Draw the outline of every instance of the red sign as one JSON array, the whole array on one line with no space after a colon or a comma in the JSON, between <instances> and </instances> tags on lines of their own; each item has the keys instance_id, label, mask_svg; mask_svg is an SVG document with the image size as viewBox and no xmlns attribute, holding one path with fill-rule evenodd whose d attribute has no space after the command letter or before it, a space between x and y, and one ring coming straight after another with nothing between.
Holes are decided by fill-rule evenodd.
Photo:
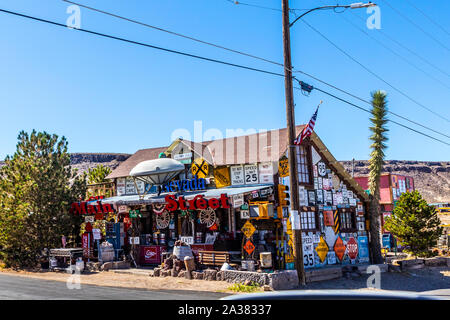
<instances>
[{"instance_id":1,"label":"red sign","mask_svg":"<svg viewBox=\"0 0 450 320\"><path fill-rule=\"evenodd\" d=\"M358 254L358 245L356 241L353 237L350 237L350 238L347 243L347 247L348 253L349 258L353 260L356 259L356 258Z\"/></svg>"},{"instance_id":2,"label":"red sign","mask_svg":"<svg viewBox=\"0 0 450 320\"><path fill-rule=\"evenodd\" d=\"M71 207L70 212L74 214L92 215L106 213L114 213L115 211L112 205L110 204L102 204L100 200L99 202L98 200L96 204L91 204L85 201L83 202L76 202L72 203Z\"/></svg>"},{"instance_id":3,"label":"red sign","mask_svg":"<svg viewBox=\"0 0 450 320\"><path fill-rule=\"evenodd\" d=\"M341 261L343 260L343 256L344 256L346 250L346 246L344 244L342 239L338 235L338 237L334 245L334 250L337 258Z\"/></svg>"},{"instance_id":4,"label":"red sign","mask_svg":"<svg viewBox=\"0 0 450 320\"><path fill-rule=\"evenodd\" d=\"M253 251L254 251L255 247L251 241L249 240L247 240L247 241L244 246L245 247L243 247L246 252L247 252L250 256Z\"/></svg>"},{"instance_id":5,"label":"red sign","mask_svg":"<svg viewBox=\"0 0 450 320\"><path fill-rule=\"evenodd\" d=\"M87 258L91 257L90 256L90 236L88 233L84 233L82 236L82 240L83 256Z\"/></svg>"},{"instance_id":6,"label":"red sign","mask_svg":"<svg viewBox=\"0 0 450 320\"><path fill-rule=\"evenodd\" d=\"M220 199L214 198L210 198L212 199L207 200L201 195L197 196L191 200L185 200L183 196L180 196L177 200L175 195L167 195L165 198L166 204L167 202L166 208L168 211L183 210L197 210L195 209L203 210L209 207L209 208L216 209L220 207L225 208L225 209L230 208L226 194L221 194Z\"/></svg>"},{"instance_id":7,"label":"red sign","mask_svg":"<svg viewBox=\"0 0 450 320\"><path fill-rule=\"evenodd\" d=\"M334 226L334 224L333 211L324 211L323 213L324 225L327 226Z\"/></svg>"}]
</instances>

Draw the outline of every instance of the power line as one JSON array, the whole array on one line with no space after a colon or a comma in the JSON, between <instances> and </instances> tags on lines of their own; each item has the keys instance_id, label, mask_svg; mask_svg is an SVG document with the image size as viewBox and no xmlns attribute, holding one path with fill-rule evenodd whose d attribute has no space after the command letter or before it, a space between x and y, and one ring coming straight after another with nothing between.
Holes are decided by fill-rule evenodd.
<instances>
[{"instance_id":1,"label":"power line","mask_svg":"<svg viewBox=\"0 0 450 320\"><path fill-rule=\"evenodd\" d=\"M381 29L376 30L384 36L396 44L400 47L407 51L421 60L436 70L440 72L450 78L450 74L448 73L444 70L435 65L428 60L417 53L415 51L404 45L397 40L392 37ZM351 12L353 15L362 21L364 22L366 21L355 13Z\"/></svg>"},{"instance_id":2,"label":"power line","mask_svg":"<svg viewBox=\"0 0 450 320\"><path fill-rule=\"evenodd\" d=\"M268 74L280 76L284 77L284 74L269 71L237 64L224 61L201 56L175 50L165 48L148 44L127 39L119 37L97 32L85 29L79 28L72 28L75 30L104 37L133 44L151 48L164 51L194 58L217 63L250 70ZM2 12L26 18L66 28L68 28L67 25L52 21L10 11L2 9L0 9L0 12Z\"/></svg>"},{"instance_id":3,"label":"power line","mask_svg":"<svg viewBox=\"0 0 450 320\"><path fill-rule=\"evenodd\" d=\"M372 36L367 32L363 29L357 26L352 22L348 19L343 16L341 16L347 23L351 25L358 30L387 50L404 61L408 64L421 72L437 82L441 83L440 84L450 90L450 86L449 86L445 83L424 70L406 58L401 55L391 48L385 45L384 43Z\"/></svg>"},{"instance_id":4,"label":"power line","mask_svg":"<svg viewBox=\"0 0 450 320\"><path fill-rule=\"evenodd\" d=\"M438 27L448 35L450 36L450 33L443 27L433 19L429 16L423 11L413 4L408 0L405 1L409 4L409 5L413 7L418 11L431 22Z\"/></svg>"},{"instance_id":5,"label":"power line","mask_svg":"<svg viewBox=\"0 0 450 320\"><path fill-rule=\"evenodd\" d=\"M240 1L230 0L224 0L226 1L236 5L242 5L262 9L274 11L282 12L282 10L278 8L274 8L265 6L257 5L249 3L245 3ZM290 12L295 14L295 11L305 11L309 9L298 9L290 8L289 10Z\"/></svg>"},{"instance_id":6,"label":"power line","mask_svg":"<svg viewBox=\"0 0 450 320\"><path fill-rule=\"evenodd\" d=\"M432 35L426 31L420 26L406 16L404 15L398 10L395 7L391 6L387 0L383 0L384 3L388 6L395 12L400 16L418 29L423 33L440 45L442 47L448 51L450 51L450 49L446 46L440 41Z\"/></svg>"},{"instance_id":7,"label":"power line","mask_svg":"<svg viewBox=\"0 0 450 320\"><path fill-rule=\"evenodd\" d=\"M349 101L332 94L319 88L315 87L313 88L317 90L340 101L350 105L358 109L366 112L370 114L372 114L373 113L369 110L350 102ZM448 143L419 131L407 126L392 120L388 119L388 121L419 134L444 144L450 146L450 143ZM301 88L295 87L293 88L296 88L294 89L301 90Z\"/></svg>"},{"instance_id":8,"label":"power line","mask_svg":"<svg viewBox=\"0 0 450 320\"><path fill-rule=\"evenodd\" d=\"M345 55L375 77L396 91L414 103L450 123L450 120L429 108L412 98L408 95L385 80L380 76L371 70L348 53L333 42L327 37L311 25L304 20L300 20L310 28L317 33L328 42Z\"/></svg>"},{"instance_id":9,"label":"power line","mask_svg":"<svg viewBox=\"0 0 450 320\"><path fill-rule=\"evenodd\" d=\"M200 56L174 50L151 45L110 35L97 32L85 29L74 28L73 30L75 30L111 39L155 49L190 57L207 61L245 69L262 73L274 75L284 77L284 74L277 73L264 70L236 64L223 61ZM6 13L21 17L62 27L67 28L67 26L61 23L56 22L31 16L23 14L2 9L0 11ZM390 120L392 122L406 128L435 140L441 142L445 144L450 145L438 139L411 128ZM357 106L353 104L345 100L335 96L325 91L318 89L318 91L322 92L338 99L352 105ZM365 109L363 108L358 106L361 109Z\"/></svg>"},{"instance_id":10,"label":"power line","mask_svg":"<svg viewBox=\"0 0 450 320\"><path fill-rule=\"evenodd\" d=\"M104 14L130 22L174 35L218 48L260 60L280 66L284 67L284 65L275 61L260 57L237 50L231 49L220 45L195 38L171 31L162 28L138 21L102 10L87 6L71 1L67 0L63 0L63 1L80 6L87 9ZM298 71L290 70L292 72L299 72L338 90L366 103L370 104L370 103L358 97L338 88L315 77L307 73L297 70ZM449 137L449 136L441 133L433 129L416 122L392 112L390 113L405 120L429 130L444 136ZM229 1L233 0L226 0Z\"/></svg>"}]
</instances>

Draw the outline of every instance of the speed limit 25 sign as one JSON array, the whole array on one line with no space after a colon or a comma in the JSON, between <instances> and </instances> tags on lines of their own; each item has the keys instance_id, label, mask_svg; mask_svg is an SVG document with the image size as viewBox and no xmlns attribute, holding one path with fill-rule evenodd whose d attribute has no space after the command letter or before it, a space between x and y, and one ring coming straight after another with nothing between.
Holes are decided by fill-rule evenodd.
<instances>
[{"instance_id":1,"label":"speed limit 25 sign","mask_svg":"<svg viewBox=\"0 0 450 320\"><path fill-rule=\"evenodd\" d=\"M244 178L245 184L256 184L259 182L258 171L258 166L256 165L245 165L244 168Z\"/></svg>"}]
</instances>

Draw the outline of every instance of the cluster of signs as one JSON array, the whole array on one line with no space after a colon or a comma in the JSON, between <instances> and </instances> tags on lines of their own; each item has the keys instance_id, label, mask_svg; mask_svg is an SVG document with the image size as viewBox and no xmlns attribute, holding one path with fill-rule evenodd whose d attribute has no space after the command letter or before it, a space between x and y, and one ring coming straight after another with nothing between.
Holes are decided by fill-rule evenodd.
<instances>
[{"instance_id":1,"label":"cluster of signs","mask_svg":"<svg viewBox=\"0 0 450 320\"><path fill-rule=\"evenodd\" d=\"M251 224L249 220L247 220L243 227L241 229L246 238L246 241L243 247L243 249L248 253L246 254L250 255L254 252L255 248L254 244L252 243L250 239L256 230L256 228Z\"/></svg>"},{"instance_id":2,"label":"cluster of signs","mask_svg":"<svg viewBox=\"0 0 450 320\"><path fill-rule=\"evenodd\" d=\"M273 163L271 162L266 162L264 163L254 164L240 165L236 165L228 167L225 167L214 169L214 176L217 188L220 188L232 185L232 186L257 184L272 183L274 182L273 177L274 176Z\"/></svg>"},{"instance_id":3,"label":"cluster of signs","mask_svg":"<svg viewBox=\"0 0 450 320\"><path fill-rule=\"evenodd\" d=\"M357 241L352 235L345 242L339 235L331 249L331 251L323 236L316 234L311 235L306 235L302 236L303 252L303 259L305 268L313 267L322 264L335 264L338 262L344 262L346 255L352 264L358 259L359 262L369 262L368 240L367 236L359 236ZM316 261L316 256L318 257L319 261Z\"/></svg>"}]
</instances>

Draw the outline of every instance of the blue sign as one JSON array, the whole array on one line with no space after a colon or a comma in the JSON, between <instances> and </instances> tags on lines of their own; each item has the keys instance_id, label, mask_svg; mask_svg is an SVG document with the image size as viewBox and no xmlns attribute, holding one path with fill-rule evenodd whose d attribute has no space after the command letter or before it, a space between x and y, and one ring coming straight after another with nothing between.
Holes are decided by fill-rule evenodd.
<instances>
[{"instance_id":1,"label":"blue sign","mask_svg":"<svg viewBox=\"0 0 450 320\"><path fill-rule=\"evenodd\" d=\"M161 188L167 192L185 191L189 191L202 190L206 189L206 180L202 178L193 178L195 179L187 180L174 180L170 182L163 185Z\"/></svg>"},{"instance_id":2,"label":"blue sign","mask_svg":"<svg viewBox=\"0 0 450 320\"><path fill-rule=\"evenodd\" d=\"M391 247L391 239L390 234L383 234L382 238L382 242L383 248L387 248L390 249Z\"/></svg>"},{"instance_id":3,"label":"blue sign","mask_svg":"<svg viewBox=\"0 0 450 320\"><path fill-rule=\"evenodd\" d=\"M358 239L358 248L359 262L369 262L369 254L368 241L368 237L366 236L359 236Z\"/></svg>"}]
</instances>

